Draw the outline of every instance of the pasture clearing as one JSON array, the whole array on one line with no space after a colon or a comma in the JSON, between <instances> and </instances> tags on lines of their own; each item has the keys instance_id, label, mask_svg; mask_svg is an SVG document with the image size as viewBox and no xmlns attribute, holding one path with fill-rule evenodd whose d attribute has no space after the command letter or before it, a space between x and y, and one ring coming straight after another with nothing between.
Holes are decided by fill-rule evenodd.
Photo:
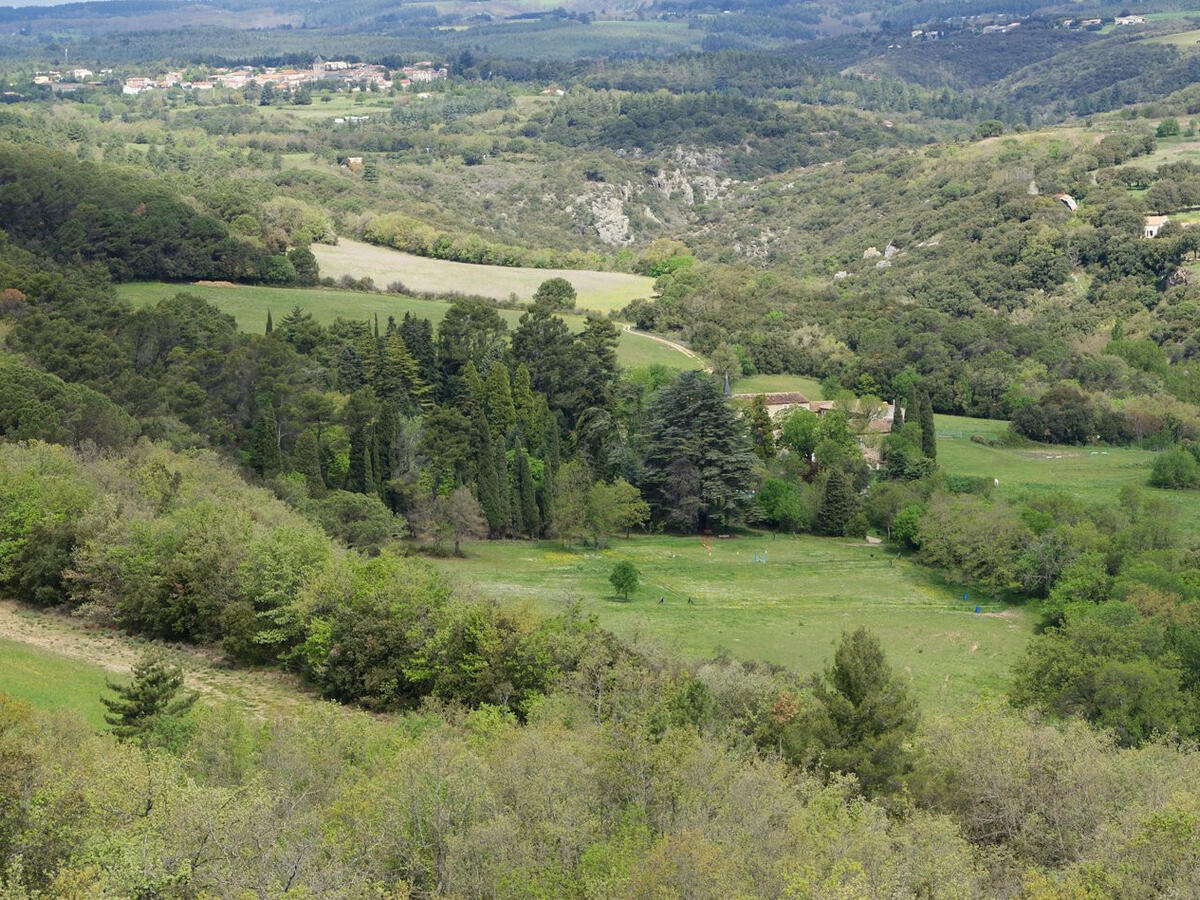
<instances>
[{"instance_id":1,"label":"pasture clearing","mask_svg":"<svg viewBox=\"0 0 1200 900\"><path fill-rule=\"evenodd\" d=\"M1197 43L1200 43L1200 30L1190 30L1149 38L1146 42L1174 46L1184 50L1196 48Z\"/></svg>"},{"instance_id":2,"label":"pasture clearing","mask_svg":"<svg viewBox=\"0 0 1200 900\"><path fill-rule=\"evenodd\" d=\"M436 565L475 594L555 612L574 599L603 626L628 639L662 647L689 658L705 658L726 650L735 659L770 661L807 674L825 668L843 631L863 624L878 635L894 668L908 675L927 708L965 709L980 698L999 695L1007 683L1009 670L1031 634L1032 615L1022 607L1004 607L971 591L969 602L961 600L965 587L950 584L880 545L810 536L772 536L768 533L710 540L711 556L696 537L650 536L615 541L605 550L566 550L557 542L479 542L466 545L467 558L433 560ZM631 560L641 572L641 584L629 603L616 599L608 577L616 561ZM753 562L755 551L766 551L767 564ZM975 603L982 602L985 614L973 614Z\"/></svg>"},{"instance_id":3,"label":"pasture clearing","mask_svg":"<svg viewBox=\"0 0 1200 900\"><path fill-rule=\"evenodd\" d=\"M938 432L938 462L947 473L998 479L995 494L1006 499L1014 499L1024 494L1063 491L1092 503L1113 503L1118 500L1120 489L1127 485L1138 486L1150 494L1167 500L1178 510L1182 527L1200 529L1200 491L1173 491L1150 488L1147 481L1156 452L1137 448L1097 446L1064 446L1041 444L1012 448L987 446L970 440L972 434L993 438L1006 431L1009 424L1004 421L937 415L935 419Z\"/></svg>"},{"instance_id":4,"label":"pasture clearing","mask_svg":"<svg viewBox=\"0 0 1200 900\"><path fill-rule=\"evenodd\" d=\"M449 303L391 294L316 288L284 288L240 285L228 286L153 282L119 284L116 289L120 296L136 306L149 306L183 291L202 298L235 318L241 331L264 332L268 310L276 323L296 306L312 314L317 321L325 325L339 317L362 320L378 316L382 325L390 314L400 320L406 312L430 319L436 327L449 308ZM678 370L688 370L700 367L697 360L648 335L625 331L621 333L618 348L618 361L625 367L661 365ZM498 308L497 312L510 328L515 328L523 310ZM573 332L583 329L584 316L567 315L562 317Z\"/></svg>"},{"instance_id":5,"label":"pasture clearing","mask_svg":"<svg viewBox=\"0 0 1200 900\"><path fill-rule=\"evenodd\" d=\"M1182 137L1174 138L1158 139L1157 149L1151 154L1132 158L1126 161L1125 165L1148 170L1154 170L1165 164L1183 162L1200 163L1200 140L1195 138ZM1187 120L1185 116L1180 126L1187 128Z\"/></svg>"},{"instance_id":6,"label":"pasture clearing","mask_svg":"<svg viewBox=\"0 0 1200 900\"><path fill-rule=\"evenodd\" d=\"M63 615L38 610L9 601L0 601L0 690L42 709L68 708L80 712L94 727L103 727L104 708L98 699L105 694L106 677L118 682L126 681L132 666L146 648L153 647L184 670L186 689L197 692L204 703L232 704L254 715L290 714L321 701L292 675L271 669L231 669L202 649L181 649L103 629L90 629ZM354 711L330 703L328 707L351 715Z\"/></svg>"},{"instance_id":7,"label":"pasture clearing","mask_svg":"<svg viewBox=\"0 0 1200 900\"><path fill-rule=\"evenodd\" d=\"M42 710L68 709L80 713L93 728L104 728L104 709L99 699L105 692L106 671L100 666L66 657L12 640L0 638L0 691Z\"/></svg>"},{"instance_id":8,"label":"pasture clearing","mask_svg":"<svg viewBox=\"0 0 1200 900\"><path fill-rule=\"evenodd\" d=\"M731 390L736 394L784 392L800 392L810 400L823 398L821 386L817 380L809 377L783 374L769 375L756 375L739 378L731 384Z\"/></svg>"},{"instance_id":9,"label":"pasture clearing","mask_svg":"<svg viewBox=\"0 0 1200 900\"><path fill-rule=\"evenodd\" d=\"M342 238L336 246L315 245L311 248L317 258L322 274L336 278L347 275L357 278L370 276L380 288L398 280L409 290L419 293L454 294L474 294L504 301L514 294L522 301L530 301L541 282L560 276L571 282L578 294L577 309L606 313L623 308L632 300L652 297L654 280L648 277L624 273L587 270L543 269L480 265L419 257L396 250Z\"/></svg>"}]
</instances>

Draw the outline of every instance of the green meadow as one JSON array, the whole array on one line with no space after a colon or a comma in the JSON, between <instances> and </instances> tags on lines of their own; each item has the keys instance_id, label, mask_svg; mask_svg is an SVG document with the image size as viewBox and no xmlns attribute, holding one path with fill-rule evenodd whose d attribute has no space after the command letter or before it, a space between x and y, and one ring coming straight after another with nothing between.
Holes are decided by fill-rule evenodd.
<instances>
[{"instance_id":1,"label":"green meadow","mask_svg":"<svg viewBox=\"0 0 1200 900\"><path fill-rule=\"evenodd\" d=\"M1200 529L1200 491L1169 491L1149 487L1148 479L1155 452L1136 448L1095 446L1064 446L1037 444L1016 448L995 447L970 441L972 434L991 439L1007 430L1009 423L1002 421L939 415L935 417L938 433L938 463L948 473L990 478L998 481L995 492L998 496L1011 499L1030 493L1064 491L1090 502L1115 502L1122 487L1129 485L1140 486L1150 493L1168 500L1179 512L1181 526Z\"/></svg>"},{"instance_id":2,"label":"green meadow","mask_svg":"<svg viewBox=\"0 0 1200 900\"><path fill-rule=\"evenodd\" d=\"M268 310L277 322L296 305L312 314L317 321L326 324L339 317L351 319L372 319L376 314L383 323L389 315L401 318L407 312L430 319L436 326L450 306L447 302L409 297L400 295L317 288L284 288L240 285L230 286L138 282L117 285L118 294L136 306L152 305L181 291L197 295L234 317L242 331L264 331ZM697 368L698 362L665 343L641 334L622 332L618 349L618 360L626 367L657 365L684 370ZM515 327L523 311L519 309L497 309L510 328ZM563 317L574 332L583 328L584 316L571 315Z\"/></svg>"},{"instance_id":3,"label":"green meadow","mask_svg":"<svg viewBox=\"0 0 1200 900\"><path fill-rule=\"evenodd\" d=\"M780 374L778 375L757 375L739 378L730 387L735 394L784 392L800 392L810 399L823 399L821 385L817 380L802 376Z\"/></svg>"},{"instance_id":4,"label":"green meadow","mask_svg":"<svg viewBox=\"0 0 1200 900\"><path fill-rule=\"evenodd\" d=\"M99 699L105 692L106 671L99 666L58 655L52 652L6 639L0 638L0 691L42 709L68 709L79 712L94 727L102 727L104 710Z\"/></svg>"},{"instance_id":5,"label":"green meadow","mask_svg":"<svg viewBox=\"0 0 1200 900\"><path fill-rule=\"evenodd\" d=\"M711 540L706 551L698 537L647 536L615 541L604 551L566 549L557 542L482 542L466 545L466 558L433 561L470 591L506 602L525 603L552 612L573 601L618 635L691 658L705 658L724 652L738 659L767 661L808 673L824 668L842 631L864 625L878 634L893 664L908 676L925 703L960 708L1003 691L1010 668L1031 634L1032 615L1023 607L1003 606L963 585L951 584L880 545L819 537L757 535ZM617 599L607 579L615 562L630 559L641 572L642 584L628 603ZM765 553L767 563L754 563L755 552Z\"/></svg>"},{"instance_id":6,"label":"green meadow","mask_svg":"<svg viewBox=\"0 0 1200 900\"><path fill-rule=\"evenodd\" d=\"M622 308L635 299L652 297L654 279L620 272L490 266L426 258L343 238L336 246L312 245L322 273L337 278L347 275L357 279L369 275L380 288L398 280L408 289L418 293L466 293L504 300L515 294L520 301L529 301L541 283L549 278L562 277L571 282L577 292L577 309L605 312Z\"/></svg>"}]
</instances>

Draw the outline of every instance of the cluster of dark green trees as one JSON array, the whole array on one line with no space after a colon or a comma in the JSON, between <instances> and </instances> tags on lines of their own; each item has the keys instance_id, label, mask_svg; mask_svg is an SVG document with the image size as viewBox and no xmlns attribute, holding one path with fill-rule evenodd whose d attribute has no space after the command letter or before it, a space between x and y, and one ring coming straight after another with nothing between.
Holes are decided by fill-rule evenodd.
<instances>
[{"instance_id":1,"label":"cluster of dark green trees","mask_svg":"<svg viewBox=\"0 0 1200 900\"><path fill-rule=\"evenodd\" d=\"M31 152L17 144L0 143L0 228L27 247L46 256L75 264L96 263L107 269L114 280L162 279L167 280L227 279L274 284L316 283L317 264L308 249L296 248L289 254L271 254L263 247L234 235L220 219L198 212L168 187L113 168L102 168L56 151Z\"/></svg>"}]
</instances>

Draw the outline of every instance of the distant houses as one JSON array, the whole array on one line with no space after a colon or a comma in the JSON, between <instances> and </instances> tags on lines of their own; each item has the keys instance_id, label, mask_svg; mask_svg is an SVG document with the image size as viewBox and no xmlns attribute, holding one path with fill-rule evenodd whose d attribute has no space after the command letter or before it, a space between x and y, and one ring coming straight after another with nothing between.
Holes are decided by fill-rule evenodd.
<instances>
[{"instance_id":1,"label":"distant houses","mask_svg":"<svg viewBox=\"0 0 1200 900\"><path fill-rule=\"evenodd\" d=\"M1161 230L1170 220L1169 216L1163 215L1146 215L1143 221L1144 229L1143 234L1144 238L1149 239L1156 238Z\"/></svg>"},{"instance_id":2,"label":"distant houses","mask_svg":"<svg viewBox=\"0 0 1200 900\"><path fill-rule=\"evenodd\" d=\"M781 414L797 409L806 409L820 416L839 406L838 401L824 400L810 400L800 392L760 393L764 400L767 412L774 419ZM881 415L872 417L868 422L865 431L879 433L889 433L895 418L895 403L887 403ZM732 394L732 400L748 403L760 395L759 393Z\"/></svg>"},{"instance_id":3,"label":"distant houses","mask_svg":"<svg viewBox=\"0 0 1200 900\"><path fill-rule=\"evenodd\" d=\"M183 80L183 71L173 71L159 77L132 76L124 80L122 91L127 95L136 95L149 90L163 90L174 87L181 87L186 90L205 90L217 87L233 90L266 85L285 90L316 83L334 82L358 91L365 86L383 90L418 83L428 84L448 78L449 73L446 67L435 66L431 60L424 60L398 70L396 74L404 76L393 81L392 73L383 65L351 62L342 60L327 61L318 56L308 68L288 68L266 67L259 69L248 66L217 70L205 81L190 82ZM56 80L59 73L50 73L43 77L47 83Z\"/></svg>"}]
</instances>

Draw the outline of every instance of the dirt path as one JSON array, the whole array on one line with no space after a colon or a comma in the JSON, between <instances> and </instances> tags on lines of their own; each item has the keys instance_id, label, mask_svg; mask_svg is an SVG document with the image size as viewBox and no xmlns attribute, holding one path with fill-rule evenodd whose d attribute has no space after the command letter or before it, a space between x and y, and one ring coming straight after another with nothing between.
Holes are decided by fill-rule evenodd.
<instances>
[{"instance_id":1,"label":"dirt path","mask_svg":"<svg viewBox=\"0 0 1200 900\"><path fill-rule=\"evenodd\" d=\"M705 360L689 348L678 342L636 329L632 324L624 324L623 330L629 333L644 337L663 344L700 363L705 372L712 373L712 367L706 364Z\"/></svg>"},{"instance_id":2,"label":"dirt path","mask_svg":"<svg viewBox=\"0 0 1200 900\"><path fill-rule=\"evenodd\" d=\"M113 632L85 626L67 616L33 609L11 601L0 601L0 637L76 660L87 662L119 675L127 675L132 665L152 642L138 642ZM316 695L305 692L296 679L285 674L268 670L224 669L215 657L195 649L181 649L157 645L162 648L171 660L184 670L187 687L218 703L233 702L254 713L276 715L293 711L317 701Z\"/></svg>"}]
</instances>

